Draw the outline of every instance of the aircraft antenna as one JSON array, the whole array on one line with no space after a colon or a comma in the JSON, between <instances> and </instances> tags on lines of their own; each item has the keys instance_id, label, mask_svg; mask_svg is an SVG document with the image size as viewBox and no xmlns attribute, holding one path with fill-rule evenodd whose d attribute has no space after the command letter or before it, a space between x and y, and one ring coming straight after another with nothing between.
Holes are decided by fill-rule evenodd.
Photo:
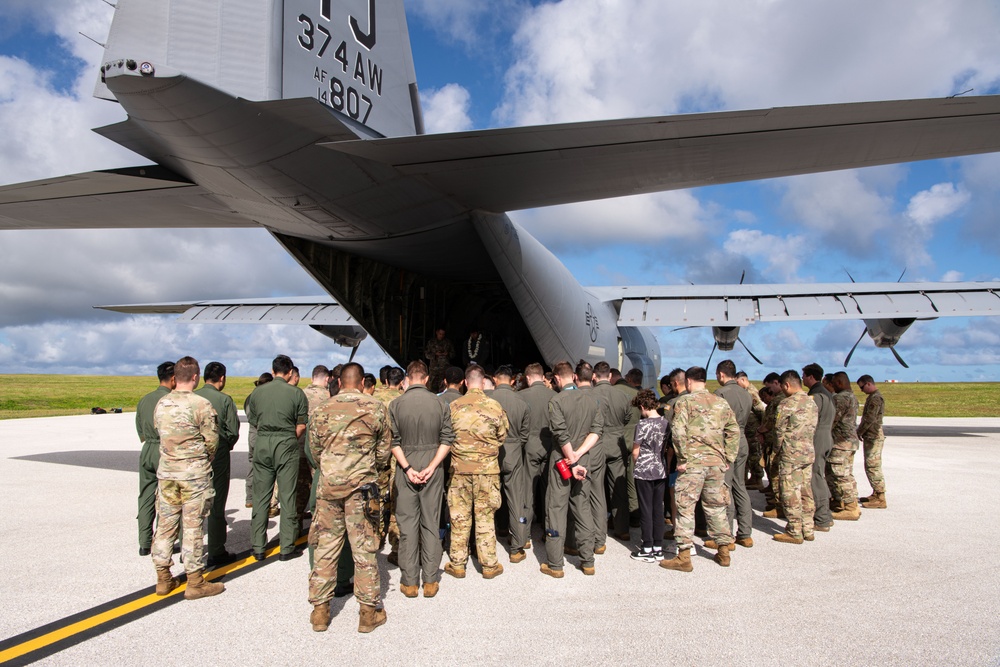
<instances>
[{"instance_id":1,"label":"aircraft antenna","mask_svg":"<svg viewBox=\"0 0 1000 667\"><path fill-rule=\"evenodd\" d=\"M106 49L106 45L91 37L87 35L82 32L78 32L78 34L93 42L99 46Z\"/></svg>"}]
</instances>

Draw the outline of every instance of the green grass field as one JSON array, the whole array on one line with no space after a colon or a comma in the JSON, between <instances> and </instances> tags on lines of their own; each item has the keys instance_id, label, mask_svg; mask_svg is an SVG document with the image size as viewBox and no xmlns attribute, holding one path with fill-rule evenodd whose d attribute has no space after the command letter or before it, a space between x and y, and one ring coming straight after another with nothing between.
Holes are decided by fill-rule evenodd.
<instances>
[{"instance_id":1,"label":"green grass field","mask_svg":"<svg viewBox=\"0 0 1000 667\"><path fill-rule=\"evenodd\" d=\"M92 407L121 408L125 411L133 411L139 398L156 387L155 379L147 377L118 376L0 375L0 419L89 414ZM1000 383L894 383L878 385L885 398L887 414L891 416L949 417L1000 417ZM240 409L253 387L254 378L235 377L229 379L226 389ZM864 402L864 396L855 389L860 402ZM709 388L714 390L716 384L712 381Z\"/></svg>"}]
</instances>

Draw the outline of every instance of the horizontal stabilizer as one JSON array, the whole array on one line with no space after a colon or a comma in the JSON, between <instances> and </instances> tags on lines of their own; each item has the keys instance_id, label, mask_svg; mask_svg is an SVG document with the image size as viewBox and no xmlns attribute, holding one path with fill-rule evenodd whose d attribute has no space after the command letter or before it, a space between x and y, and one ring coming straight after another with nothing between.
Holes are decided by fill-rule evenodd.
<instances>
[{"instance_id":1,"label":"horizontal stabilizer","mask_svg":"<svg viewBox=\"0 0 1000 667\"><path fill-rule=\"evenodd\" d=\"M745 326L758 322L855 319L897 319L1000 315L1000 282L954 282L950 283L885 283L775 284L591 287L586 289L597 298L615 303L619 312L618 325L637 326Z\"/></svg>"},{"instance_id":2,"label":"horizontal stabilizer","mask_svg":"<svg viewBox=\"0 0 1000 667\"><path fill-rule=\"evenodd\" d=\"M25 229L165 228L238 227L254 227L253 223L223 206L204 189L159 166L150 166L98 171L35 181L0 187L0 230Z\"/></svg>"},{"instance_id":3,"label":"horizontal stabilizer","mask_svg":"<svg viewBox=\"0 0 1000 667\"><path fill-rule=\"evenodd\" d=\"M998 151L1000 147L1000 96L969 97L807 106L500 129L324 144L331 149L391 165L408 175L418 176L468 207L498 212L683 188Z\"/></svg>"},{"instance_id":4,"label":"horizontal stabilizer","mask_svg":"<svg viewBox=\"0 0 1000 667\"><path fill-rule=\"evenodd\" d=\"M357 325L357 321L329 296L312 297L293 297L249 299L100 306L96 308L131 314L181 314L180 321L203 323L252 324L303 324L317 326L344 325Z\"/></svg>"}]
</instances>

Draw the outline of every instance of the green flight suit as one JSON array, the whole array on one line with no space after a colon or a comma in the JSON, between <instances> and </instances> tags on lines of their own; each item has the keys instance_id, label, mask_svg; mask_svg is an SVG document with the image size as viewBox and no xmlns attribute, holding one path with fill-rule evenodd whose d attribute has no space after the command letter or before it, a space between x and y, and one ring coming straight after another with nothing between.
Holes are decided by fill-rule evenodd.
<instances>
[{"instance_id":1,"label":"green flight suit","mask_svg":"<svg viewBox=\"0 0 1000 667\"><path fill-rule=\"evenodd\" d=\"M194 393L208 400L216 411L218 422L218 445L212 461L212 481L215 495L207 522L208 558L222 557L226 552L225 548L227 527L225 512L230 485L230 453L239 439L239 431L240 423L236 407L231 397L209 384L205 384Z\"/></svg>"},{"instance_id":2,"label":"green flight suit","mask_svg":"<svg viewBox=\"0 0 1000 667\"><path fill-rule=\"evenodd\" d=\"M137 515L139 546L144 549L151 549L153 533L153 526L156 514L156 496L158 484L157 473L159 462L160 439L153 418L156 405L162 397L170 393L170 389L161 385L157 389L142 397L137 405L135 421L137 434L142 444L139 462L139 480L138 511Z\"/></svg>"},{"instance_id":3,"label":"green flight suit","mask_svg":"<svg viewBox=\"0 0 1000 667\"><path fill-rule=\"evenodd\" d=\"M443 552L439 529L446 472L439 465L426 484L417 486L412 483L402 468L397 468L395 483L397 492L396 517L400 535L398 554L398 564L401 572L399 584L409 586L438 582L440 578L439 568ZM392 432L392 449L401 449L410 467L418 472L425 469L433 460L440 446L451 447L455 439L449 405L422 385L413 385L389 404L390 423Z\"/></svg>"},{"instance_id":4,"label":"green flight suit","mask_svg":"<svg viewBox=\"0 0 1000 667\"><path fill-rule=\"evenodd\" d=\"M638 526L638 497L635 490L634 473L634 461L630 454L626 458L626 479L630 517L636 520L631 522ZM624 393L630 405L632 400L638 393L638 389L630 385L625 380L621 380L613 386ZM635 427L626 428L624 432L626 448L631 453L634 443ZM632 406L629 424L637 424L642 417L638 407Z\"/></svg>"},{"instance_id":5,"label":"green flight suit","mask_svg":"<svg viewBox=\"0 0 1000 667\"><path fill-rule=\"evenodd\" d=\"M528 507L530 500L527 471L524 461L524 454L529 432L529 407L508 384L499 384L496 389L486 394L501 404L508 419L509 428L499 455L499 460L502 489L507 503L510 539L510 547L512 551L523 550L525 545L530 538L530 511Z\"/></svg>"},{"instance_id":6,"label":"green flight suit","mask_svg":"<svg viewBox=\"0 0 1000 667\"><path fill-rule=\"evenodd\" d=\"M308 416L308 401L302 390L289 384L282 378L276 377L273 381L259 386L249 396L246 403L247 421L258 429L253 463L254 493L251 526L252 550L258 554L263 553L267 542L268 510L276 480L281 510L279 525L279 540L282 554L292 554L299 530L299 518L295 508L300 456L296 430L297 425L306 425Z\"/></svg>"},{"instance_id":7,"label":"green flight suit","mask_svg":"<svg viewBox=\"0 0 1000 667\"><path fill-rule=\"evenodd\" d=\"M597 381L593 390L600 398L605 424L605 430L600 445L605 457L606 467L601 482L595 476L595 520L597 524L597 547L604 546L607 534L605 526L608 507L606 503L605 488L610 502L611 517L615 535L629 534L629 488L631 453L625 433L630 432L632 437L628 440L634 439L635 424L632 405L627 393L612 386L609 381ZM631 486L634 490L634 478Z\"/></svg>"},{"instance_id":8,"label":"green flight suit","mask_svg":"<svg viewBox=\"0 0 1000 667\"><path fill-rule=\"evenodd\" d=\"M529 405L529 436L525 448L525 465L527 474L528 500L528 514L527 519L529 526L537 515L544 520L544 500L547 483L547 464L552 448L552 438L548 420L548 403L557 394L541 381L537 381L516 394Z\"/></svg>"},{"instance_id":9,"label":"green flight suit","mask_svg":"<svg viewBox=\"0 0 1000 667\"><path fill-rule=\"evenodd\" d=\"M583 566L593 567L596 532L591 503L591 479L562 479L555 464L564 457L562 447L570 443L574 451L578 450L591 432L603 436L604 426L603 415L593 390L581 391L573 384L567 384L549 403L548 414L553 441L545 503L546 554L548 566L555 570L563 569L568 511L572 511L576 544ZM604 457L599 442L581 457L578 463L589 471L596 460Z\"/></svg>"}]
</instances>

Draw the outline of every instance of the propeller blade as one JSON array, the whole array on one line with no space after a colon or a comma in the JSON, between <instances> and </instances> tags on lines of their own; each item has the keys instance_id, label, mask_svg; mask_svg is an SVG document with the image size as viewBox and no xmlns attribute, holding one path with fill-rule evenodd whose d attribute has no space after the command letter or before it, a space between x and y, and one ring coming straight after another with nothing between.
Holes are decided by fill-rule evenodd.
<instances>
[{"instance_id":1,"label":"propeller blade","mask_svg":"<svg viewBox=\"0 0 1000 667\"><path fill-rule=\"evenodd\" d=\"M360 346L360 342L359 344L352 347L352 350L349 357L349 363L353 362L353 360L357 351Z\"/></svg>"},{"instance_id":2,"label":"propeller blade","mask_svg":"<svg viewBox=\"0 0 1000 667\"><path fill-rule=\"evenodd\" d=\"M712 356L713 356L716 349L717 349L718 344L716 341L713 345L713 347L707 362L706 363L706 370L709 368Z\"/></svg>"},{"instance_id":3,"label":"propeller blade","mask_svg":"<svg viewBox=\"0 0 1000 667\"><path fill-rule=\"evenodd\" d=\"M744 281L746 273L746 272L747 271L743 270L739 284L742 285Z\"/></svg>"},{"instance_id":4,"label":"propeller blade","mask_svg":"<svg viewBox=\"0 0 1000 667\"><path fill-rule=\"evenodd\" d=\"M671 330L670 332L675 332L688 329L698 328L699 327L691 326L682 326L684 327L680 327L672 329Z\"/></svg>"},{"instance_id":5,"label":"propeller blade","mask_svg":"<svg viewBox=\"0 0 1000 667\"><path fill-rule=\"evenodd\" d=\"M897 280L897 283L901 282L904 275L905 275L907 268L906 270L905 266L902 272Z\"/></svg>"},{"instance_id":6,"label":"propeller blade","mask_svg":"<svg viewBox=\"0 0 1000 667\"><path fill-rule=\"evenodd\" d=\"M846 268L847 267L843 267L843 269L849 278L852 283L856 282L852 275L850 273Z\"/></svg>"},{"instance_id":7,"label":"propeller blade","mask_svg":"<svg viewBox=\"0 0 1000 667\"><path fill-rule=\"evenodd\" d=\"M895 357L898 362L905 368L910 368L905 362L900 355L893 346L889 348Z\"/></svg>"},{"instance_id":8,"label":"propeller blade","mask_svg":"<svg viewBox=\"0 0 1000 667\"><path fill-rule=\"evenodd\" d=\"M745 350L758 364L763 365L762 361L753 354L742 340L738 336L737 340L744 348Z\"/></svg>"},{"instance_id":9,"label":"propeller blade","mask_svg":"<svg viewBox=\"0 0 1000 667\"><path fill-rule=\"evenodd\" d=\"M864 337L867 332L867 327L861 335L857 341L851 349L846 358L844 364L844 366L846 369L854 352L858 345Z\"/></svg>"}]
</instances>

